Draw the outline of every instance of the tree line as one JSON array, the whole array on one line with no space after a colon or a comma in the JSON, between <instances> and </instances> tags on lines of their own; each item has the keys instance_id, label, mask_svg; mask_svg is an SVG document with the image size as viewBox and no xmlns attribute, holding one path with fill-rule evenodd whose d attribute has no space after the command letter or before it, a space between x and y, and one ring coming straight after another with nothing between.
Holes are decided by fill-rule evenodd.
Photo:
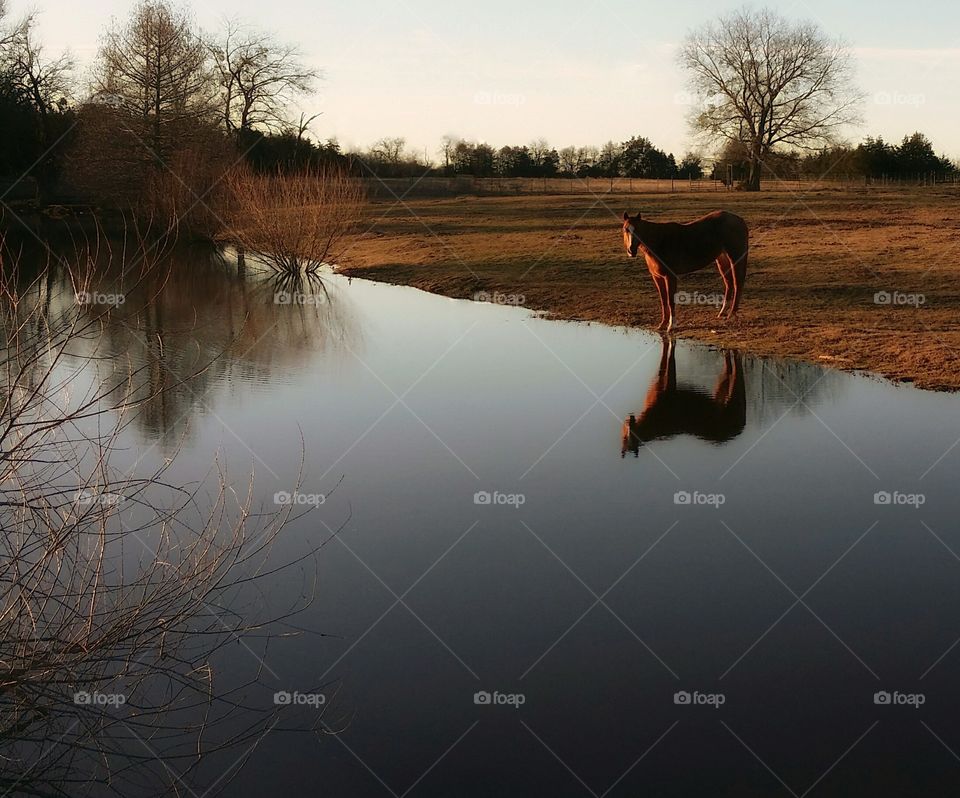
<instances>
[{"instance_id":1,"label":"tree line","mask_svg":"<svg viewBox=\"0 0 960 798\"><path fill-rule=\"evenodd\" d=\"M751 158L749 141L728 142L710 163L701 153L689 152L678 163L674 155L656 147L647 137L635 136L622 143L610 141L601 146L565 147L558 150L542 138L525 145L494 146L448 137L444 138L435 161L406 150L406 141L399 137L382 139L366 150L350 154L380 177L447 176L551 178L585 178L710 179L741 182L750 178ZM813 151L770 151L763 157L762 170L768 179L847 178L915 180L920 176L942 180L958 174L958 165L945 156L936 154L933 144L923 133L916 132L903 138L899 145L888 143L881 137L868 137L858 145L836 144Z\"/></svg>"},{"instance_id":2,"label":"tree line","mask_svg":"<svg viewBox=\"0 0 960 798\"><path fill-rule=\"evenodd\" d=\"M878 181L886 179L907 181L953 179L960 171L960 166L943 155L937 155L931 140L920 131L904 137L899 145L886 142L882 137L868 137L856 146L840 143L811 152L768 152L762 163L762 171L767 178L788 180L805 178L810 179L855 178L867 181ZM736 182L747 180L750 173L750 156L747 144L731 141L723 148L712 169L711 177L718 180L732 179Z\"/></svg>"},{"instance_id":3,"label":"tree line","mask_svg":"<svg viewBox=\"0 0 960 798\"><path fill-rule=\"evenodd\" d=\"M35 13L11 21L4 2L0 0L0 129L5 130L0 156L0 173L15 179L26 172L37 181L42 201L78 201L102 208L132 208L162 222L175 221L202 230L217 213L218 186L227 169L241 162L261 171L347 163L336 142L316 144L307 133L313 118L289 116L293 102L314 90L321 75L306 62L298 49L246 24L228 20L219 31L201 32L189 12L162 0L139 0L126 19L112 21L104 33L88 79L81 81L69 55L49 55L38 39Z\"/></svg>"},{"instance_id":4,"label":"tree line","mask_svg":"<svg viewBox=\"0 0 960 798\"><path fill-rule=\"evenodd\" d=\"M436 161L405 150L405 138L383 138L367 150L351 153L368 165L381 177L399 177L421 175L425 169L439 176L469 175L479 177L577 177L700 178L703 173L703 158L697 153L687 153L678 164L673 153L668 153L658 148L646 137L636 136L622 143L610 141L601 146L568 146L558 150L541 137L525 145L508 145L497 148L482 142L478 143L448 136L443 139Z\"/></svg>"}]
</instances>

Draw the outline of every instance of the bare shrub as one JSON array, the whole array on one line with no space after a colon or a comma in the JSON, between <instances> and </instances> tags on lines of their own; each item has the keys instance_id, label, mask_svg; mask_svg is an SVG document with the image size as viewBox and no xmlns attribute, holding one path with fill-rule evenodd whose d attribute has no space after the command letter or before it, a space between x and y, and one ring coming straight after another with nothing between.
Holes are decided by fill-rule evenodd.
<instances>
[{"instance_id":1,"label":"bare shrub","mask_svg":"<svg viewBox=\"0 0 960 798\"><path fill-rule=\"evenodd\" d=\"M279 271L314 271L322 265L336 262L343 242L358 220L365 197L362 182L334 166L317 166L293 173L258 174L248 167L236 168L227 179L230 206L229 227L223 234L223 239L258 257Z\"/></svg>"},{"instance_id":2,"label":"bare shrub","mask_svg":"<svg viewBox=\"0 0 960 798\"><path fill-rule=\"evenodd\" d=\"M223 215L225 211L226 189L222 182L235 155L227 146L221 133L213 127L197 127L185 129L181 144L153 166L142 196L137 204L138 213L143 218L160 220L171 232L182 230L191 237L212 240L223 227Z\"/></svg>"},{"instance_id":3,"label":"bare shrub","mask_svg":"<svg viewBox=\"0 0 960 798\"><path fill-rule=\"evenodd\" d=\"M215 752L248 752L279 720L276 709L250 698L250 689L260 683L259 669L224 686L213 659L224 646L242 640L265 646L273 628L311 602L312 584L303 584L301 605L265 617L257 583L315 555L315 545L288 564L272 562L270 548L289 517L289 511L265 512L254 506L252 482L237 491L223 468L215 465L197 485L172 484L165 476L175 455L165 457L157 467L122 466L120 436L152 391L142 391L144 366L114 363L94 354L78 369L72 353L98 344L111 303L93 308L51 291L51 264L31 277L15 255L0 249L0 527L4 532L0 545L0 753L4 763L0 784L5 794L76 795L94 781L113 794L180 794L201 762ZM102 296L93 267L99 260L95 242L70 264L75 294ZM130 290L144 278L149 251L142 243L137 251L119 253L134 264L125 276Z\"/></svg>"}]
</instances>

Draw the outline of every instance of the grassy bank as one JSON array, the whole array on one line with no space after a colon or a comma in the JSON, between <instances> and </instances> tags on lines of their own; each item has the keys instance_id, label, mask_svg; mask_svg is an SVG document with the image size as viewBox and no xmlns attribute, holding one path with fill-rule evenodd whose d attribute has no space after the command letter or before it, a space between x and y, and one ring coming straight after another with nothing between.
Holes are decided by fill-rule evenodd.
<instances>
[{"instance_id":1,"label":"grassy bank","mask_svg":"<svg viewBox=\"0 0 960 798\"><path fill-rule=\"evenodd\" d=\"M751 227L751 258L739 320L729 324L716 322L714 306L698 304L680 306L678 335L759 354L792 357L848 369L864 369L930 389L960 389L960 189L950 186L891 190L873 189L766 190L760 194L697 192L425 199L375 202L368 208L362 234L351 244L341 268L350 275L416 287L454 297L470 298L481 291L523 295L526 306L562 318L653 328L659 321L659 303L642 260L628 260L622 244L619 215L626 209L656 221L686 221L720 207L742 215ZM699 301L723 291L715 268L680 279L679 291L700 294ZM922 295L922 304L877 304L876 293Z\"/></svg>"}]
</instances>

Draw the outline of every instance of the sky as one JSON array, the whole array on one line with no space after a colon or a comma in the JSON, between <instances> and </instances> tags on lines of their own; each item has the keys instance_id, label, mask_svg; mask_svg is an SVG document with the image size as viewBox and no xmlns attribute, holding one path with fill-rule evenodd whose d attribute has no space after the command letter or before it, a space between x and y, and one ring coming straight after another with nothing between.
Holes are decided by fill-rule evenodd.
<instances>
[{"instance_id":1,"label":"sky","mask_svg":"<svg viewBox=\"0 0 960 798\"><path fill-rule=\"evenodd\" d=\"M683 74L675 62L675 50L689 30L743 4L738 0L591 0L538 3L509 0L462 2L455 0L271 0L196 0L191 6L198 25L213 32L228 15L275 34L282 41L299 44L307 61L324 73L316 94L302 100L302 111L321 114L310 128L319 139L335 138L346 148L363 148L383 137L404 137L410 149L436 159L442 136L450 135L500 146L545 138L556 148L625 140L634 135L646 136L662 149L679 155L694 148L710 152L688 129L689 101ZM817 21L831 36L842 37L854 51L858 86L866 95L863 125L845 135L854 144L869 134L896 141L917 129L929 135L938 151L960 159L960 4L925 0L787 0L767 4L786 17ZM83 67L93 60L101 32L112 17L126 18L133 0L9 0L12 15L36 8L42 41L53 53L68 48Z\"/></svg>"}]
</instances>

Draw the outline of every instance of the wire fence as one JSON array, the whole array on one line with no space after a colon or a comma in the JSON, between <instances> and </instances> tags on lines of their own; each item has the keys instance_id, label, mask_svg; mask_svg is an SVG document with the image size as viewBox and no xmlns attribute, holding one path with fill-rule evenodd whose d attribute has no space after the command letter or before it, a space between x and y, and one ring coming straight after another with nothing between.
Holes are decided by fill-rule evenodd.
<instances>
[{"instance_id":1,"label":"wire fence","mask_svg":"<svg viewBox=\"0 0 960 798\"><path fill-rule=\"evenodd\" d=\"M371 198L474 196L629 194L699 192L720 192L738 190L736 183L707 179L584 178L507 178L460 175L451 177L364 178L367 193ZM946 177L930 173L907 177L882 176L877 178L866 178L861 175L839 175L824 179L802 176L785 179L765 178L763 185L764 190L868 189L875 188L888 189L960 185L956 175Z\"/></svg>"}]
</instances>

